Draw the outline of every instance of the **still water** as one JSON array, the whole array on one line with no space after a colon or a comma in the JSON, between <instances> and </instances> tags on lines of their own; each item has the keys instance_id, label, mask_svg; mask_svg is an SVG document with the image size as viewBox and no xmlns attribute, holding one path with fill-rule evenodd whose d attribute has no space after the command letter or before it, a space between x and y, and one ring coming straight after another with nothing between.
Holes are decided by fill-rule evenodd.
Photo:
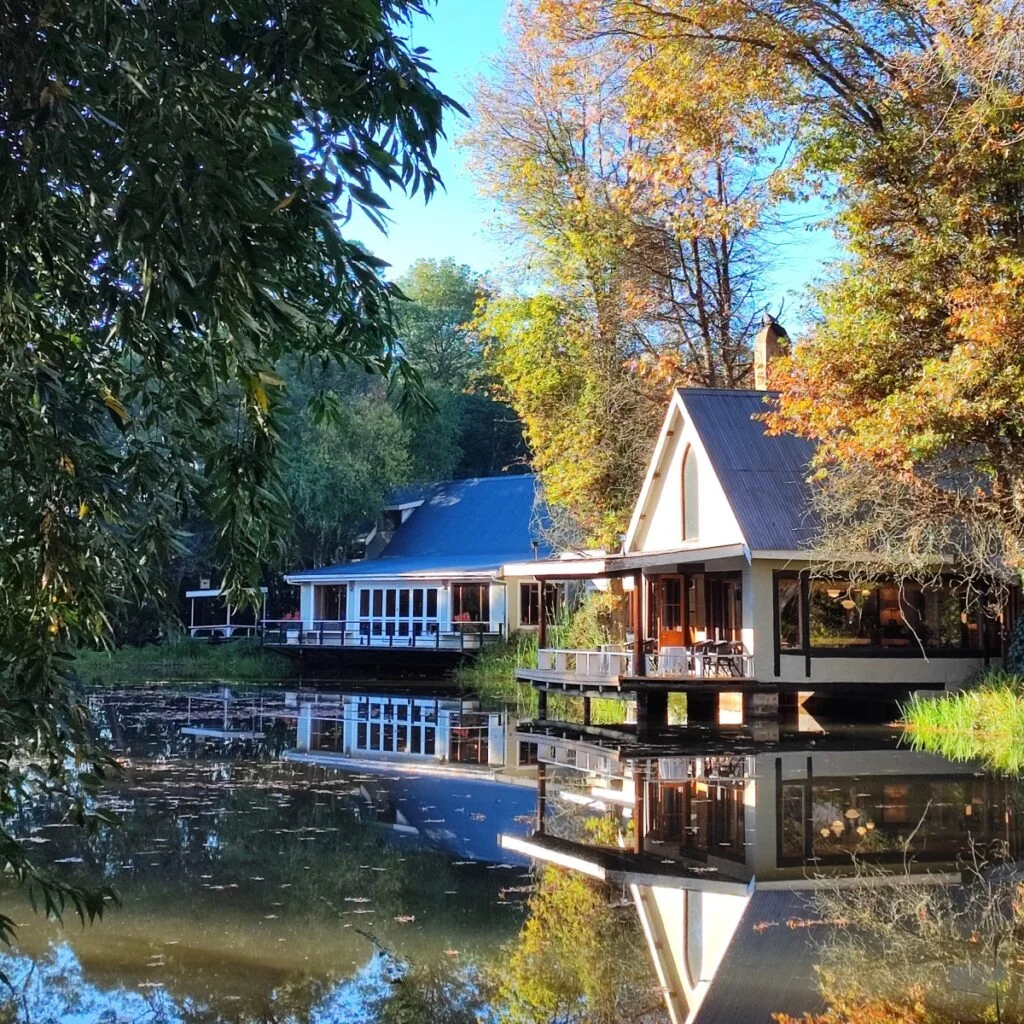
<instances>
[{"instance_id":1,"label":"still water","mask_svg":"<svg viewBox=\"0 0 1024 1024\"><path fill-rule=\"evenodd\" d=\"M7 1012L28 1024L278 1021L299 1024L387 1024L392 1021L612 1024L617 1021L770 1022L774 1013L819 1013L839 1001L863 1011L895 1013L909 992L933 1022L1024 1021L1024 881L1016 867L1024 849L1024 790L1016 778L911 748L899 728L816 718L744 721L724 711L714 726L678 724L641 737L634 726L525 723L520 727L446 692L345 693L162 687L98 693L90 701L98 729L117 754L122 770L103 796L123 825L89 838L42 806L24 810L18 828L39 858L75 882L113 885L122 903L93 926L44 921L12 892L0 904L19 924L17 946L0 957L18 998ZM538 877L527 855L573 863L582 870ZM583 877L608 881L600 892Z\"/></svg>"},{"instance_id":2,"label":"still water","mask_svg":"<svg viewBox=\"0 0 1024 1024\"><path fill-rule=\"evenodd\" d=\"M522 889L529 879L524 861L502 855L496 834L528 830L536 801L531 788L477 778L419 772L328 768L280 760L280 752L295 746L295 717L284 694L261 693L258 730L231 704L226 733L261 732L261 740L184 736L196 717L195 693L159 689L107 694L93 702L98 722L117 752L124 769L104 799L124 824L93 838L47 817L45 810L26 812L20 824L40 860L57 866L76 881L114 885L123 904L85 929L70 917L62 927L37 917L15 897L4 902L19 924L17 949L0 959L0 966L24 994L24 1017L34 1021L195 1020L255 1020L370 1021L374 1001L388 995L394 963L445 962L455 974L495 955L516 933L523 920Z\"/></svg>"}]
</instances>

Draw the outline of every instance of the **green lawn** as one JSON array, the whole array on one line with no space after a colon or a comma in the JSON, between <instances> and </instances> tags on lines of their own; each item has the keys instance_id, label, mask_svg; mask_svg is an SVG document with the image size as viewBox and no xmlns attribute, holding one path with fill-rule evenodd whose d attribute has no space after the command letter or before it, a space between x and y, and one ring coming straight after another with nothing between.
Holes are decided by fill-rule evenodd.
<instances>
[{"instance_id":1,"label":"green lawn","mask_svg":"<svg viewBox=\"0 0 1024 1024\"><path fill-rule=\"evenodd\" d=\"M73 668L77 675L87 683L118 684L211 680L243 680L249 682L274 682L290 678L292 665L288 658L262 648L256 641L242 640L218 643L183 638L168 642L140 647L122 647L111 651L81 650L76 653Z\"/></svg>"}]
</instances>

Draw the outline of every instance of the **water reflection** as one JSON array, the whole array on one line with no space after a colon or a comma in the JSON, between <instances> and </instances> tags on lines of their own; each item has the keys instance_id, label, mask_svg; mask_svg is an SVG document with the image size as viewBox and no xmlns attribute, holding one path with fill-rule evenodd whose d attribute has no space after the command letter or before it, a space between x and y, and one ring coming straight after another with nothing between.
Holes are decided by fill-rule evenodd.
<instances>
[{"instance_id":1,"label":"water reflection","mask_svg":"<svg viewBox=\"0 0 1024 1024\"><path fill-rule=\"evenodd\" d=\"M518 731L538 762L538 830L527 840L505 836L504 847L620 885L631 891L673 1022L770 1021L772 1013L826 1013L821 1022L1022 1020L1017 992L1024 989L1021 913L1024 897L1016 864L1022 853L1022 783L971 762L957 762L903 745L899 728L790 719L721 721L714 726L593 726L551 721L524 723Z\"/></svg>"},{"instance_id":2,"label":"water reflection","mask_svg":"<svg viewBox=\"0 0 1024 1024\"><path fill-rule=\"evenodd\" d=\"M295 748L295 713L284 694L256 696L252 707L233 704L217 726L220 736L195 733L196 714L186 695L139 691L95 699L95 712L123 761L123 772L104 799L122 817L122 826L89 838L53 816L45 806L25 810L20 825L38 856L82 883L115 885L124 903L91 928L61 927L33 916L16 893L3 901L19 923L18 949L7 958L8 975L24 979L26 1019L138 1019L142 1013L169 1020L385 1020L384 1004L409 970L429 990L425 966L444 963L447 982L472 1001L471 965L491 958L515 935L523 917L519 889L530 881L523 859L505 857L496 844L499 830L522 830L533 815L533 790L479 779L404 772L342 770L278 760L276 753ZM348 1004L379 1008L357 1015Z\"/></svg>"}]
</instances>

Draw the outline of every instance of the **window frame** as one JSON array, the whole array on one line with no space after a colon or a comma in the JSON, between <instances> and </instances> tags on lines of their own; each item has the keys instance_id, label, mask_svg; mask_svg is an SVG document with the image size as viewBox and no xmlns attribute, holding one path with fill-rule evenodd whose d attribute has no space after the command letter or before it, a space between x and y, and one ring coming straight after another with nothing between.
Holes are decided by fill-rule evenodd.
<instances>
[{"instance_id":1,"label":"window frame","mask_svg":"<svg viewBox=\"0 0 1024 1024\"><path fill-rule=\"evenodd\" d=\"M810 586L813 578L808 570L773 570L772 589L773 616L772 632L775 676L781 675L781 657L800 657L805 659L808 674L812 658L891 659L926 658L931 659L981 659L987 664L991 657L998 655L998 649L989 642L990 630L982 618L980 609L976 609L973 618L977 622L978 646L938 647L920 646L916 641L902 647L869 644L853 645L815 646L811 639L810 606ZM798 619L800 635L800 645L796 647L781 647L779 582L799 580ZM834 574L827 581L847 585L851 582L847 574ZM948 585L956 581L952 576L943 576L943 582ZM875 584L885 584L886 580L878 580Z\"/></svg>"},{"instance_id":2,"label":"window frame","mask_svg":"<svg viewBox=\"0 0 1024 1024\"><path fill-rule=\"evenodd\" d=\"M692 445L687 445L683 455L681 471L681 532L683 541L695 541L700 539L699 489L699 465Z\"/></svg>"}]
</instances>

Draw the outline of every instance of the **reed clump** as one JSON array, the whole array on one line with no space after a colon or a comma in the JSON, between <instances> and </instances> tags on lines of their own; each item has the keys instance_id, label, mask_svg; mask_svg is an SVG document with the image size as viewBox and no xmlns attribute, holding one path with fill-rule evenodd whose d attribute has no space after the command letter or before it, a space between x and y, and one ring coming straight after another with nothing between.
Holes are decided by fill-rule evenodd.
<instances>
[{"instance_id":1,"label":"reed clump","mask_svg":"<svg viewBox=\"0 0 1024 1024\"><path fill-rule=\"evenodd\" d=\"M1024 677L997 671L988 674L974 688L937 698L914 697L904 710L903 721L907 737L914 748L939 754L953 760L961 761L982 759L990 768L1019 775L1024 769Z\"/></svg>"}]
</instances>

